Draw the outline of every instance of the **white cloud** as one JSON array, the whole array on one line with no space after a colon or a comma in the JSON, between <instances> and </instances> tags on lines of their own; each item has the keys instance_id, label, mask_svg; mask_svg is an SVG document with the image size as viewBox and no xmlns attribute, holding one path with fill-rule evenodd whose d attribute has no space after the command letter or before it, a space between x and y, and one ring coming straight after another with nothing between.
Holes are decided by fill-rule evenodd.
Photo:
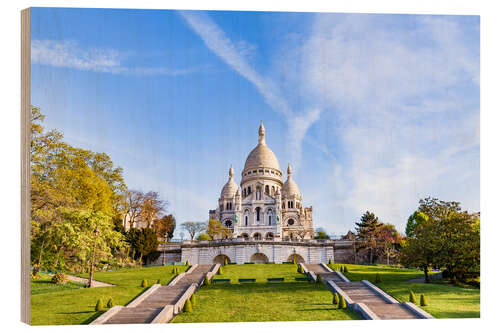
<instances>
[{"instance_id":1,"label":"white cloud","mask_svg":"<svg viewBox=\"0 0 500 333\"><path fill-rule=\"evenodd\" d=\"M271 107L275 111L283 115L288 123L289 129L288 137L290 142L290 147L291 160L297 170L300 166L302 141L307 131L314 122L318 120L321 110L316 108L300 113L292 109L284 97L283 93L271 78L262 75L255 70L249 63L249 58L256 48L245 41L231 41L226 35L210 18L207 14L199 12L187 11L179 12L189 25L200 37L208 48L218 56L233 69L253 84Z\"/></svg>"},{"instance_id":2,"label":"white cloud","mask_svg":"<svg viewBox=\"0 0 500 333\"><path fill-rule=\"evenodd\" d=\"M191 74L208 68L205 66L182 69L174 69L162 67L135 67L123 65L125 61L131 55L112 49L105 49L92 47L87 49L83 48L75 41L32 40L31 45L31 59L33 63L57 67L72 68L79 70L114 74L137 75L163 75L174 76Z\"/></svg>"}]
</instances>

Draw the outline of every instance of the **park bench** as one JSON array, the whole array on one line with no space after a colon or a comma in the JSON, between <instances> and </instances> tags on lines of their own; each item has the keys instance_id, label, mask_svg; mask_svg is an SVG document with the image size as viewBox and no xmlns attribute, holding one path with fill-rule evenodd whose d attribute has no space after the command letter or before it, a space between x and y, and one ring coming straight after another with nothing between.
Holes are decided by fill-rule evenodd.
<instances>
[{"instance_id":1,"label":"park bench","mask_svg":"<svg viewBox=\"0 0 500 333\"><path fill-rule=\"evenodd\" d=\"M230 263L227 264L229 265L234 265L238 264L234 262L230 262Z\"/></svg>"},{"instance_id":2,"label":"park bench","mask_svg":"<svg viewBox=\"0 0 500 333\"><path fill-rule=\"evenodd\" d=\"M269 283L278 282L283 282L284 280L284 278L280 277L282 278L267 278L267 282Z\"/></svg>"},{"instance_id":3,"label":"park bench","mask_svg":"<svg viewBox=\"0 0 500 333\"><path fill-rule=\"evenodd\" d=\"M246 262L243 264L256 264L253 262Z\"/></svg>"},{"instance_id":4,"label":"park bench","mask_svg":"<svg viewBox=\"0 0 500 333\"><path fill-rule=\"evenodd\" d=\"M295 277L295 280L298 281L310 281L313 279L310 277Z\"/></svg>"},{"instance_id":5,"label":"park bench","mask_svg":"<svg viewBox=\"0 0 500 333\"><path fill-rule=\"evenodd\" d=\"M214 284L221 283L230 283L230 279L212 279L212 281Z\"/></svg>"},{"instance_id":6,"label":"park bench","mask_svg":"<svg viewBox=\"0 0 500 333\"><path fill-rule=\"evenodd\" d=\"M293 262L282 262L282 264L293 264Z\"/></svg>"},{"instance_id":7,"label":"park bench","mask_svg":"<svg viewBox=\"0 0 500 333\"><path fill-rule=\"evenodd\" d=\"M238 279L238 282L241 283L255 283L256 281L256 279Z\"/></svg>"}]
</instances>

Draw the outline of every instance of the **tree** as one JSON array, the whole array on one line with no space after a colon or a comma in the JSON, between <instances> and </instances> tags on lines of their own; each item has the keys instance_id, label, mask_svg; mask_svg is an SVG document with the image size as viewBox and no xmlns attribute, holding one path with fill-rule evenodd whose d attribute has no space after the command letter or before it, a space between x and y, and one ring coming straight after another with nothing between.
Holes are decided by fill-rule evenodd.
<instances>
[{"instance_id":1,"label":"tree","mask_svg":"<svg viewBox=\"0 0 500 333\"><path fill-rule=\"evenodd\" d=\"M480 268L480 217L479 213L462 212L458 202L447 202L436 199L427 198L420 201L419 210L412 214L408 220L406 231L407 237L402 244L402 249L400 255L401 262L406 265L420 268L424 271L427 283L429 281L428 272L430 268L445 269L452 280L464 281L470 276L478 275Z\"/></svg>"},{"instance_id":2,"label":"tree","mask_svg":"<svg viewBox=\"0 0 500 333\"><path fill-rule=\"evenodd\" d=\"M174 229L175 231L176 222L175 217L171 214L167 215L165 215L159 219L155 219L153 223L153 227L155 230L159 238L166 238L165 241L173 237Z\"/></svg>"},{"instance_id":3,"label":"tree","mask_svg":"<svg viewBox=\"0 0 500 333\"><path fill-rule=\"evenodd\" d=\"M366 211L362 216L359 223L356 223L357 236L361 239L360 248L370 249L370 263L373 263L374 252L377 247L377 240L382 224L376 216L372 212Z\"/></svg>"},{"instance_id":4,"label":"tree","mask_svg":"<svg viewBox=\"0 0 500 333\"><path fill-rule=\"evenodd\" d=\"M208 236L212 239L223 239L232 238L233 235L231 229L224 226L218 221L216 220L210 219L208 225L207 232Z\"/></svg>"},{"instance_id":5,"label":"tree","mask_svg":"<svg viewBox=\"0 0 500 333\"><path fill-rule=\"evenodd\" d=\"M326 232L326 231L321 228L317 228L319 229L316 229L316 234L314 238L317 239L330 239L330 238Z\"/></svg>"},{"instance_id":6,"label":"tree","mask_svg":"<svg viewBox=\"0 0 500 333\"><path fill-rule=\"evenodd\" d=\"M181 227L188 232L191 237L191 240L195 240L194 239L197 233L204 231L206 228L206 224L202 222L185 222L181 224Z\"/></svg>"},{"instance_id":7,"label":"tree","mask_svg":"<svg viewBox=\"0 0 500 333\"><path fill-rule=\"evenodd\" d=\"M384 256L386 256L387 260L387 265L389 265L390 256L394 256L397 252L396 251L401 241L402 237L395 228L395 226L391 224L384 224L380 226L380 230L378 234L379 241L382 243L382 247Z\"/></svg>"},{"instance_id":8,"label":"tree","mask_svg":"<svg viewBox=\"0 0 500 333\"><path fill-rule=\"evenodd\" d=\"M147 256L156 252L159 244L158 239L155 232L152 228L142 228L144 229L131 228L127 233L126 237L127 241L131 246L134 251L134 259L138 259L142 262Z\"/></svg>"},{"instance_id":9,"label":"tree","mask_svg":"<svg viewBox=\"0 0 500 333\"><path fill-rule=\"evenodd\" d=\"M160 199L159 194L156 192L150 191L144 195L144 196L139 216L143 222L145 222L148 228L151 228L154 220L158 218L160 214L164 212L166 204L166 202Z\"/></svg>"},{"instance_id":10,"label":"tree","mask_svg":"<svg viewBox=\"0 0 500 333\"><path fill-rule=\"evenodd\" d=\"M204 233L200 233L197 238L197 240L202 241L207 240L211 240L210 236L208 234Z\"/></svg>"}]
</instances>

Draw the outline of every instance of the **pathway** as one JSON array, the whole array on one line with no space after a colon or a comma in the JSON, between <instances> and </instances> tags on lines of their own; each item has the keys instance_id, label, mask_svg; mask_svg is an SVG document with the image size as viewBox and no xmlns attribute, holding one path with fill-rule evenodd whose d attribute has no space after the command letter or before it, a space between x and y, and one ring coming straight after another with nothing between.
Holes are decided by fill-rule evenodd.
<instances>
[{"instance_id":1,"label":"pathway","mask_svg":"<svg viewBox=\"0 0 500 333\"><path fill-rule=\"evenodd\" d=\"M321 265L319 264L306 264L305 267L310 271L320 275L323 282L332 281L349 296L354 303L363 303L374 313L381 319L419 319L420 317L400 303L391 303L385 300L382 296L367 285L362 282L346 282L335 272L330 272Z\"/></svg>"},{"instance_id":2,"label":"pathway","mask_svg":"<svg viewBox=\"0 0 500 333\"><path fill-rule=\"evenodd\" d=\"M175 305L187 289L194 283L200 286L207 272L209 272L213 265L198 265L193 271L188 274L186 274L174 285L161 286L156 289L138 304L132 307L123 307L117 312L104 322L104 324L129 324L150 323L163 309L166 305Z\"/></svg>"},{"instance_id":3,"label":"pathway","mask_svg":"<svg viewBox=\"0 0 500 333\"><path fill-rule=\"evenodd\" d=\"M88 279L72 275L66 275L68 280L86 285L87 285L88 281ZM99 281L93 280L92 281L92 287L106 287L113 286L115 285L111 284ZM52 276L55 274L49 274L48 275Z\"/></svg>"}]
</instances>

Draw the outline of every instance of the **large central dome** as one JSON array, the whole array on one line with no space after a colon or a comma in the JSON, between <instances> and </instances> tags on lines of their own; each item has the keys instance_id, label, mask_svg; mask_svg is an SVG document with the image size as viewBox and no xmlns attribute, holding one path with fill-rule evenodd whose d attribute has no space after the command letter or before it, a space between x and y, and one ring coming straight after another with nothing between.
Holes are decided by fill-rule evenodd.
<instances>
[{"instance_id":1,"label":"large central dome","mask_svg":"<svg viewBox=\"0 0 500 333\"><path fill-rule=\"evenodd\" d=\"M261 124L259 130L259 142L257 146L251 151L246 160L243 172L244 173L248 170L261 167L270 168L281 171L278 160L272 150L266 145L265 140L265 130L263 124Z\"/></svg>"}]
</instances>

